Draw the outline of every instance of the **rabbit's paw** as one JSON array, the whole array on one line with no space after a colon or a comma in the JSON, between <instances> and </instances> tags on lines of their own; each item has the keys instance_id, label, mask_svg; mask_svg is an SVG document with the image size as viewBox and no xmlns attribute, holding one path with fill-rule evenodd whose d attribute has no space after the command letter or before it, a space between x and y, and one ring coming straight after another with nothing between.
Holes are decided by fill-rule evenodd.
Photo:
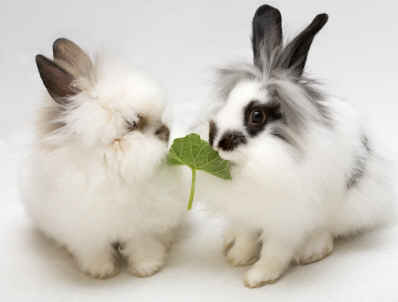
<instances>
[{"instance_id":1,"label":"rabbit's paw","mask_svg":"<svg viewBox=\"0 0 398 302\"><path fill-rule=\"evenodd\" d=\"M113 277L117 275L120 271L120 267L118 262L115 258L111 250L106 249L106 250L89 254L85 253L84 255L75 254L80 270L91 277L101 279L105 279Z\"/></svg>"},{"instance_id":2,"label":"rabbit's paw","mask_svg":"<svg viewBox=\"0 0 398 302\"><path fill-rule=\"evenodd\" d=\"M279 265L277 261L273 263L269 263L269 265L260 264L256 264L246 272L244 279L245 286L251 288L255 288L263 286L267 284L271 284L275 282L280 278L283 273L285 269L285 265Z\"/></svg>"},{"instance_id":3,"label":"rabbit's paw","mask_svg":"<svg viewBox=\"0 0 398 302\"><path fill-rule=\"evenodd\" d=\"M239 233L235 239L228 242L224 243L224 252L227 259L229 263L235 266L241 266L248 265L254 263L258 259L258 255L261 245L258 240L257 236L251 233Z\"/></svg>"},{"instance_id":4,"label":"rabbit's paw","mask_svg":"<svg viewBox=\"0 0 398 302\"><path fill-rule=\"evenodd\" d=\"M149 258L147 259L143 259L138 262L136 262L132 265L129 265L129 272L134 275L138 277L148 277L153 275L162 269L165 264L165 259L163 258Z\"/></svg>"},{"instance_id":5,"label":"rabbit's paw","mask_svg":"<svg viewBox=\"0 0 398 302\"><path fill-rule=\"evenodd\" d=\"M332 236L328 233L324 232L319 232L321 233L316 233L312 235L308 241L303 246L299 251L299 252L295 259L298 264L309 264L314 262L319 261L325 258L332 253L333 249L333 240Z\"/></svg>"},{"instance_id":6,"label":"rabbit's paw","mask_svg":"<svg viewBox=\"0 0 398 302\"><path fill-rule=\"evenodd\" d=\"M120 252L127 257L128 261L128 272L138 277L148 277L156 273L162 269L165 264L167 253L167 249L165 245L161 242L157 240L153 239L143 239L145 240L131 242Z\"/></svg>"},{"instance_id":7,"label":"rabbit's paw","mask_svg":"<svg viewBox=\"0 0 398 302\"><path fill-rule=\"evenodd\" d=\"M267 242L262 248L260 259L246 272L244 280L245 285L250 288L254 288L262 286L266 284L273 283L279 279L288 267L290 263L293 256L294 246L289 246L286 242L268 238Z\"/></svg>"}]
</instances>

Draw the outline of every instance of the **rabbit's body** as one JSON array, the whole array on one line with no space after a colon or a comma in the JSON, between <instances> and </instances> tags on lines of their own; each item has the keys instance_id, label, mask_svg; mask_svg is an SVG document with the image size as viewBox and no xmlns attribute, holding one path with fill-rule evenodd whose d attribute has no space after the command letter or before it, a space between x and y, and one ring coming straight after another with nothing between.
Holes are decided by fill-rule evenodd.
<instances>
[{"instance_id":1,"label":"rabbit's body","mask_svg":"<svg viewBox=\"0 0 398 302\"><path fill-rule=\"evenodd\" d=\"M219 152L222 157L231 161L232 181L226 181L204 176L200 177L201 198L210 208L226 217L230 224L225 236L224 248L227 258L235 265L249 264L259 259L246 274L245 282L248 287L256 287L277 280L293 260L304 264L319 260L328 255L333 250L333 238L351 234L380 225L388 220L392 211L392 194L386 165L378 155L360 117L351 105L337 99L323 96L316 83L302 76L306 56L314 35L326 23L327 15L319 15L307 29L285 48L281 46L281 25L279 11L267 5L259 8L253 21L254 66L244 65L221 68L219 87L222 105L210 124L209 141Z\"/></svg>"},{"instance_id":2,"label":"rabbit's body","mask_svg":"<svg viewBox=\"0 0 398 302\"><path fill-rule=\"evenodd\" d=\"M355 232L365 227L371 227L383 221L389 209L386 205L390 202L390 195L386 195L388 186L387 168L382 158L378 156L372 148L371 142L361 125L358 115L349 104L336 99L328 99L329 108L335 112L331 118L336 122L332 127L309 126L300 142L306 149L300 154L287 145L272 144L272 137L252 145L242 146L235 154L219 150L222 157L231 160L234 164L231 168L233 179L227 182L210 177L201 177L207 184L198 187L206 191L208 187L215 187L210 193L217 198L211 198L211 207L253 228L258 227L260 219L265 229L272 229L273 225L281 223L286 226L295 225L295 220L301 226L300 231L309 232L316 226L324 228L336 236ZM245 203L246 207L242 207L242 199Z\"/></svg>"},{"instance_id":3,"label":"rabbit's body","mask_svg":"<svg viewBox=\"0 0 398 302\"><path fill-rule=\"evenodd\" d=\"M179 191L183 178L179 169L166 167L167 142L162 136L167 132L161 122L163 107L162 91L153 82L140 73L124 71L115 65L93 65L89 75L96 80L91 83L81 74L73 80L80 93L68 97L66 105L53 95L56 88L48 89L56 101L47 98L40 114L38 137L22 173L22 196L26 209L41 230L72 252L82 270L95 277L108 277L118 272L117 253L127 258L130 272L142 276L153 274L163 266L167 250L173 240L175 231L181 221L185 208L185 199ZM71 63L63 65L55 60L57 64L73 73L74 69ZM61 39L57 44L77 48L72 43ZM47 62L38 62L39 70L45 72ZM46 74L42 75L46 85Z\"/></svg>"},{"instance_id":4,"label":"rabbit's body","mask_svg":"<svg viewBox=\"0 0 398 302\"><path fill-rule=\"evenodd\" d=\"M112 274L117 267L112 264L113 259L109 258L114 244L119 245L122 254L129 244L131 249L143 249L142 254L149 254L148 262L138 263L137 273L143 275L152 273L163 265L164 257L162 249L167 248L181 220L185 205L180 195L181 176L178 169L162 167L162 163L153 171L153 175L143 177L134 173L122 175L130 162L134 163L137 159L137 154L122 151L118 154L111 150L80 150L73 147L48 151L43 149L35 150L30 159L24 175L23 198L27 210L41 230L49 236L68 248L76 257L83 271L102 277ZM167 150L162 145L157 155L160 160ZM150 253L159 253L160 259L151 259ZM96 252L105 252L104 257L96 258ZM148 246L144 246L147 240L154 240ZM145 160L148 155L144 153L140 160Z\"/></svg>"},{"instance_id":5,"label":"rabbit's body","mask_svg":"<svg viewBox=\"0 0 398 302\"><path fill-rule=\"evenodd\" d=\"M319 229L327 230L333 236L348 235L380 224L389 217L391 196L388 181L388 168L382 158L378 157L360 124L359 117L348 103L330 99L328 101L335 111L336 123L332 127L308 127L301 143L305 148L304 153L297 153L288 145L272 144L271 139L251 145L244 146L234 154L219 150L222 157L230 160L234 163L231 169L232 181L225 181L201 175L199 181L204 183L198 186L204 199L209 201L209 206L215 211L224 214L237 225L244 225L252 229L262 229L266 237L281 232L291 241L300 233L304 235Z\"/></svg>"}]
</instances>

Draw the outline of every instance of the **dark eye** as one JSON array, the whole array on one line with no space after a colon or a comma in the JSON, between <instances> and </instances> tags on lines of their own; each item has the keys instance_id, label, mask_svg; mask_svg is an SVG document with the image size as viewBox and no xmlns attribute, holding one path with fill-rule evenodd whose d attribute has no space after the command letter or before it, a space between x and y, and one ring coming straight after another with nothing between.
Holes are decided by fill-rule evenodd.
<instances>
[{"instance_id":1,"label":"dark eye","mask_svg":"<svg viewBox=\"0 0 398 302\"><path fill-rule=\"evenodd\" d=\"M143 116L139 115L138 116L137 115L138 119L137 121L132 121L126 120L126 126L128 131L133 131L139 129L137 130L142 130L146 127L147 123L147 121Z\"/></svg>"},{"instance_id":2,"label":"dark eye","mask_svg":"<svg viewBox=\"0 0 398 302\"><path fill-rule=\"evenodd\" d=\"M126 123L127 129L129 132L136 130L134 129L137 129L137 123L134 121L130 122L132 121L127 121L126 119Z\"/></svg>"},{"instance_id":3,"label":"dark eye","mask_svg":"<svg viewBox=\"0 0 398 302\"><path fill-rule=\"evenodd\" d=\"M255 109L251 111L249 117L249 123L254 126L259 126L263 125L266 121L266 115L264 111L260 109Z\"/></svg>"}]
</instances>

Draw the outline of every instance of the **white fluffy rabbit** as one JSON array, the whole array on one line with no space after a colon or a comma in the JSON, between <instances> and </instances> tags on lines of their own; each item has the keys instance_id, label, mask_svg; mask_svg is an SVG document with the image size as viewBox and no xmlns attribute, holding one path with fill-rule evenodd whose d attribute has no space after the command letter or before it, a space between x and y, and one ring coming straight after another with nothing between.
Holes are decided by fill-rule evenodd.
<instances>
[{"instance_id":1,"label":"white fluffy rabbit","mask_svg":"<svg viewBox=\"0 0 398 302\"><path fill-rule=\"evenodd\" d=\"M46 97L39 116L37 140L22 173L21 193L26 209L40 230L67 248L74 256L81 270L94 277L102 278L111 277L119 272L119 255L127 259L129 272L139 276L150 276L163 267L168 249L185 210L185 197L180 189L183 178L179 168L166 167L165 158L168 151L167 145L169 130L162 122L164 107L163 93L157 84L139 72L127 72L121 65L98 59L94 62L74 43L66 39L59 39L54 42L53 49L54 61L38 54L36 61L41 78L51 97Z\"/></svg>"},{"instance_id":2,"label":"white fluffy rabbit","mask_svg":"<svg viewBox=\"0 0 398 302\"><path fill-rule=\"evenodd\" d=\"M255 64L231 66L220 69L218 87L222 105L210 123L209 142L226 159L232 162L232 181L219 180L212 177L199 176L198 190L203 189L201 199L213 210L226 217L230 223L225 235L224 249L227 259L234 265L243 265L255 263L246 273L244 281L247 287L256 287L276 281L295 259L297 263L305 264L320 260L332 252L334 238L351 234L378 226L387 221L392 210L393 194L384 162L378 155L356 111L347 103L324 95L314 80L303 75L306 60L313 38L328 20L327 14L321 14L293 40L284 47L283 43L280 11L265 4L256 11L252 25L252 42Z\"/></svg>"}]
</instances>

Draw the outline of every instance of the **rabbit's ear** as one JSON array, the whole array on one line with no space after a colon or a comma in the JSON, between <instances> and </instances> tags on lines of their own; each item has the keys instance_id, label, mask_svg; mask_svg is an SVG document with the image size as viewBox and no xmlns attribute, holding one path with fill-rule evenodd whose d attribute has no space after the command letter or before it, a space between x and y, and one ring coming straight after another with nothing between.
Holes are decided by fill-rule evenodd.
<instances>
[{"instance_id":1,"label":"rabbit's ear","mask_svg":"<svg viewBox=\"0 0 398 302\"><path fill-rule=\"evenodd\" d=\"M63 105L67 104L67 97L75 95L81 91L77 87L73 86L73 81L76 79L73 75L55 63L44 56L40 55L36 55L36 63L42 80L49 93L55 101L59 104Z\"/></svg>"},{"instance_id":2,"label":"rabbit's ear","mask_svg":"<svg viewBox=\"0 0 398 302\"><path fill-rule=\"evenodd\" d=\"M91 72L93 68L93 65L88 55L77 45L73 42L67 39L63 38L58 38L53 44L53 51L54 61L66 69L76 77L82 77L89 78Z\"/></svg>"},{"instance_id":3,"label":"rabbit's ear","mask_svg":"<svg viewBox=\"0 0 398 302\"><path fill-rule=\"evenodd\" d=\"M282 48L282 18L279 10L269 5L263 5L257 9L252 21L252 43L254 64L263 71L265 64L270 64L273 55L275 54L276 50Z\"/></svg>"},{"instance_id":4,"label":"rabbit's ear","mask_svg":"<svg viewBox=\"0 0 398 302\"><path fill-rule=\"evenodd\" d=\"M284 69L289 69L296 76L301 76L304 70L307 58L308 53L313 40L315 36L323 27L327 23L328 19L328 14L318 14L314 19L310 25L306 28L291 42L287 45L283 52L281 56L280 63L280 67Z\"/></svg>"}]
</instances>

